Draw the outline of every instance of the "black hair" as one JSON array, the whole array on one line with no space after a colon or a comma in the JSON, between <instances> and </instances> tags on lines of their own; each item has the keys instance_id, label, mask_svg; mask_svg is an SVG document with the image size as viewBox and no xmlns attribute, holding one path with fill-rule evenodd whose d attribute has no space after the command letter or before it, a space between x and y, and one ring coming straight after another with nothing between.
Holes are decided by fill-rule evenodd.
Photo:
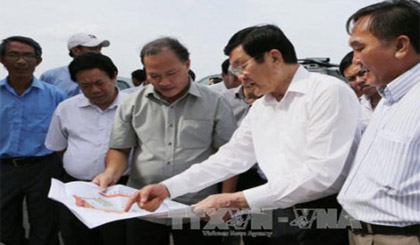
<instances>
[{"instance_id":1,"label":"black hair","mask_svg":"<svg viewBox=\"0 0 420 245\"><path fill-rule=\"evenodd\" d=\"M420 53L420 3L413 0L393 0L391 1L385 1L367 6L359 10L351 16L349 18L346 23L346 28L348 33L351 34L353 26L359 19L366 16L370 16L369 23L369 31L377 38L382 41L389 41L401 35L406 35L410 40L411 44L419 55Z\"/></svg>"},{"instance_id":2,"label":"black hair","mask_svg":"<svg viewBox=\"0 0 420 245\"><path fill-rule=\"evenodd\" d=\"M196 76L194 72L190 69L188 72L189 76L191 77L192 81L195 81Z\"/></svg>"},{"instance_id":3,"label":"black hair","mask_svg":"<svg viewBox=\"0 0 420 245\"><path fill-rule=\"evenodd\" d=\"M141 62L142 62L144 66L144 57L148 55L156 55L163 51L166 47L172 50L177 56L180 60L180 61L184 63L188 60L189 60L189 53L186 47L180 43L177 39L170 37L163 37L150 42L145 45L142 49L140 53Z\"/></svg>"},{"instance_id":4,"label":"black hair","mask_svg":"<svg viewBox=\"0 0 420 245\"><path fill-rule=\"evenodd\" d=\"M76 76L78 72L85 70L95 69L96 68L106 73L110 79L114 79L118 71L117 68L109 57L98 53L88 52L80 55L75 58L69 65L70 76L73 81L76 81Z\"/></svg>"},{"instance_id":5,"label":"black hair","mask_svg":"<svg viewBox=\"0 0 420 245\"><path fill-rule=\"evenodd\" d=\"M224 49L225 55L229 55L235 48L241 45L245 52L250 56L254 58L258 62L264 62L264 53L273 49L276 49L282 54L284 62L289 64L293 64L297 63L297 58L293 44L289 40L285 35L280 28L274 25L264 25L262 26L254 26L243 29L233 35Z\"/></svg>"},{"instance_id":6,"label":"black hair","mask_svg":"<svg viewBox=\"0 0 420 245\"><path fill-rule=\"evenodd\" d=\"M139 81L145 81L146 79L146 72L142 69L136 69L138 70L134 70L131 74L131 77L137 79Z\"/></svg>"},{"instance_id":7,"label":"black hair","mask_svg":"<svg viewBox=\"0 0 420 245\"><path fill-rule=\"evenodd\" d=\"M41 59L42 53L42 49L38 42L37 42L31 38L22 36L12 36L3 40L1 44L0 45L0 57L4 57L4 56L6 52L6 46L11 42L18 42L26 44L34 48L35 54L38 59Z\"/></svg>"},{"instance_id":8,"label":"black hair","mask_svg":"<svg viewBox=\"0 0 420 245\"><path fill-rule=\"evenodd\" d=\"M222 72L222 74L228 74L230 63L229 59L225 59L227 60L224 60L221 66Z\"/></svg>"},{"instance_id":9,"label":"black hair","mask_svg":"<svg viewBox=\"0 0 420 245\"><path fill-rule=\"evenodd\" d=\"M344 72L351 64L352 66L353 55L354 57L354 52L352 51L348 53L347 53L341 61L339 67L339 69L342 75L344 76Z\"/></svg>"}]
</instances>

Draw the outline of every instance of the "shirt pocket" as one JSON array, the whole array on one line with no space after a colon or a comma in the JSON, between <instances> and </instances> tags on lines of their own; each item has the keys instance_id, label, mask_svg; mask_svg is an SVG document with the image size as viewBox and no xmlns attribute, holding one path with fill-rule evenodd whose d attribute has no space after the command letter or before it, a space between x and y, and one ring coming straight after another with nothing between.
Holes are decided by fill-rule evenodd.
<instances>
[{"instance_id":1,"label":"shirt pocket","mask_svg":"<svg viewBox=\"0 0 420 245\"><path fill-rule=\"evenodd\" d=\"M181 121L179 131L179 145L183 148L189 149L198 148L208 148L211 144L212 140L213 124L213 120L199 119L185 119Z\"/></svg>"},{"instance_id":2,"label":"shirt pocket","mask_svg":"<svg viewBox=\"0 0 420 245\"><path fill-rule=\"evenodd\" d=\"M375 173L376 178L384 188L391 190L398 191L402 183L409 177L411 165L410 158L408 155L409 146L412 139L410 136L384 130L379 130L376 145L377 147L374 148L375 154L379 159L377 168L379 171Z\"/></svg>"}]
</instances>

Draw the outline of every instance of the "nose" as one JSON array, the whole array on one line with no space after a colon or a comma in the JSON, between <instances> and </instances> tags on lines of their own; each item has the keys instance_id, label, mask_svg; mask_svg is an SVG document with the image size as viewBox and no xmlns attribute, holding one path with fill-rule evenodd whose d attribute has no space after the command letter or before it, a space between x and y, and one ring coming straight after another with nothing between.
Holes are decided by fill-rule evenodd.
<instances>
[{"instance_id":1,"label":"nose","mask_svg":"<svg viewBox=\"0 0 420 245\"><path fill-rule=\"evenodd\" d=\"M241 82L242 83L243 83L249 78L242 72L236 75L237 77Z\"/></svg>"},{"instance_id":2,"label":"nose","mask_svg":"<svg viewBox=\"0 0 420 245\"><path fill-rule=\"evenodd\" d=\"M353 64L363 66L363 62L362 61L356 52L355 51L352 62Z\"/></svg>"},{"instance_id":3,"label":"nose","mask_svg":"<svg viewBox=\"0 0 420 245\"><path fill-rule=\"evenodd\" d=\"M90 91L92 93L98 93L102 90L98 87L100 86L97 86L94 84L93 83Z\"/></svg>"},{"instance_id":4,"label":"nose","mask_svg":"<svg viewBox=\"0 0 420 245\"><path fill-rule=\"evenodd\" d=\"M366 81L365 77L363 76L358 76L360 75L356 76L356 81L355 81L357 85L363 85Z\"/></svg>"},{"instance_id":5,"label":"nose","mask_svg":"<svg viewBox=\"0 0 420 245\"><path fill-rule=\"evenodd\" d=\"M160 79L159 84L161 86L167 86L171 84L171 83L170 79L166 76L164 76Z\"/></svg>"},{"instance_id":6,"label":"nose","mask_svg":"<svg viewBox=\"0 0 420 245\"><path fill-rule=\"evenodd\" d=\"M27 61L22 57L24 56L19 56L17 60L16 59L16 63L21 65L24 64L22 65L27 64Z\"/></svg>"}]
</instances>

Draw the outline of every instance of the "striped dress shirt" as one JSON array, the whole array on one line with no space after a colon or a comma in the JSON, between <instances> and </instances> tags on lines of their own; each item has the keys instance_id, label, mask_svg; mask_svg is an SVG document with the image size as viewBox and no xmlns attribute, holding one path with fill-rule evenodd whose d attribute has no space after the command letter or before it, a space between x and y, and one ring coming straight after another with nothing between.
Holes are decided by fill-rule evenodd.
<instances>
[{"instance_id":1,"label":"striped dress shirt","mask_svg":"<svg viewBox=\"0 0 420 245\"><path fill-rule=\"evenodd\" d=\"M376 108L371 121L364 134L357 152L354 164L346 181L338 197L339 201L345 210L354 218L372 224L395 226L404 226L416 224L420 224L420 64L418 64L395 79L379 92L383 98Z\"/></svg>"}]
</instances>

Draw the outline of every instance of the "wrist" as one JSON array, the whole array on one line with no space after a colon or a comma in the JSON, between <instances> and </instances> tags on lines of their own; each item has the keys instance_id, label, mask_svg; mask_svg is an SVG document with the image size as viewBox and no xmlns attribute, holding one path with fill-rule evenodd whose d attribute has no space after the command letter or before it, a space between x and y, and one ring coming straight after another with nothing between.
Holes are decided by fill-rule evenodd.
<instances>
[{"instance_id":1,"label":"wrist","mask_svg":"<svg viewBox=\"0 0 420 245\"><path fill-rule=\"evenodd\" d=\"M249 206L243 193L244 192L238 192L230 194L231 196L231 201L229 206L231 207L242 208L249 208Z\"/></svg>"}]
</instances>

